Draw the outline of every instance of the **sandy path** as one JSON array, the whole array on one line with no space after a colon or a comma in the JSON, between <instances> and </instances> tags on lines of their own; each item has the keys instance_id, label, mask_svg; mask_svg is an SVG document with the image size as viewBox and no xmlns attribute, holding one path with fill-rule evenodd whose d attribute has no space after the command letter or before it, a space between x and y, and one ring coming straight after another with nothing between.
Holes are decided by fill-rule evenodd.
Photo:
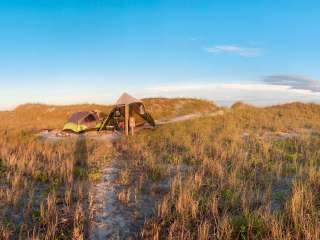
<instances>
[{"instance_id":1,"label":"sandy path","mask_svg":"<svg viewBox=\"0 0 320 240\"><path fill-rule=\"evenodd\" d=\"M156 124L158 125L162 125L166 124L180 122L195 119L205 117L223 115L224 113L223 109L218 111L209 113L196 113L179 116L168 120L156 120Z\"/></svg>"},{"instance_id":2,"label":"sandy path","mask_svg":"<svg viewBox=\"0 0 320 240\"><path fill-rule=\"evenodd\" d=\"M130 198L130 202L126 204L121 203L118 198L118 193L126 188L120 185L117 180L121 167L118 160L114 160L110 165L103 170L103 176L99 182L92 185L90 189L90 195L93 201L90 209L93 214L93 218L89 225L89 239L96 240L100 240L110 239L114 240L123 239L136 239L136 235L143 226L145 219L155 214L156 203L163 197L163 193L155 194L150 195L151 186L146 186L150 191L136 193L133 191ZM89 139L101 140L107 142L117 141L122 135L114 133L107 133L89 132L81 135L77 134L64 133L60 131L52 130L54 131L44 131L38 134L41 139L52 141L58 141L64 139L78 139L82 137ZM205 117L223 115L223 110L211 113L197 113L180 116L167 120L160 120L156 121L156 125L162 125L190 120ZM161 192L169 191L171 176L163 181L157 183L157 188L162 189ZM176 174L177 169L171 169L169 175ZM182 173L189 168L181 169L179 168Z\"/></svg>"},{"instance_id":3,"label":"sandy path","mask_svg":"<svg viewBox=\"0 0 320 240\"><path fill-rule=\"evenodd\" d=\"M161 200L163 194L155 195L150 195L150 192L146 193L133 193L129 204L124 204L119 201L117 195L124 188L116 182L121 168L116 160L103 171L103 177L101 181L93 185L90 191L93 198L93 220L90 227L89 234L89 238L93 240L116 239L128 239L137 237L136 235L143 225L146 218L154 215L157 201ZM156 121L156 125L161 125L189 120L209 116L215 116L222 115L224 111L216 111L218 112L204 114L198 113L179 116L166 121ZM160 182L156 186L164 192L169 191L170 185L170 178ZM179 168L179 170L171 168L170 175L176 174L177 171L184 172L188 170L187 166L184 168Z\"/></svg>"},{"instance_id":4,"label":"sandy path","mask_svg":"<svg viewBox=\"0 0 320 240\"><path fill-rule=\"evenodd\" d=\"M113 167L109 167L104 170L104 176L101 182L94 185L91 189L91 195L93 198L93 219L89 231L89 238L93 240L116 239L139 239L139 231L143 226L146 219L151 217L155 214L157 202L160 202L164 194L169 192L172 178L179 172L183 176L192 168L186 165L176 166L167 165L167 177L166 177L160 181L154 182L147 180L143 182L144 191L135 191L133 187L124 186L116 182L121 168L122 167L113 165ZM117 196L119 192L130 189L131 191L130 199L128 203L124 203L119 200Z\"/></svg>"},{"instance_id":5,"label":"sandy path","mask_svg":"<svg viewBox=\"0 0 320 240\"><path fill-rule=\"evenodd\" d=\"M112 142L118 140L121 136L120 134L108 132L109 133L100 133L96 131L94 131L82 134L69 133L65 133L57 130L47 131L48 130L40 132L36 135L41 139L49 141L57 141L67 139L77 139L81 136L83 136L87 139L90 139L99 141Z\"/></svg>"},{"instance_id":6,"label":"sandy path","mask_svg":"<svg viewBox=\"0 0 320 240\"><path fill-rule=\"evenodd\" d=\"M120 239L120 230L123 230L123 226L126 224L124 216L118 215L115 213L116 209L116 201L117 201L114 181L116 179L119 169L113 167L109 167L104 170L104 176L102 181L95 185L91 189L91 193L93 197L93 215L94 219L91 223L89 232L90 232L89 239Z\"/></svg>"}]
</instances>

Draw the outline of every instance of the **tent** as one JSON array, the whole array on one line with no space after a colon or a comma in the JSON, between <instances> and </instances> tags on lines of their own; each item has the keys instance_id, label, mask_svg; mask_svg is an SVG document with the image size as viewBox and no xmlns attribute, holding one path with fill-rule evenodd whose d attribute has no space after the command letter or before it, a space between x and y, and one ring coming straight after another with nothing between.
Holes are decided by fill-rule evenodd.
<instances>
[{"instance_id":1,"label":"tent","mask_svg":"<svg viewBox=\"0 0 320 240\"><path fill-rule=\"evenodd\" d=\"M113 108L107 117L103 121L99 129L99 131L106 129L109 127L113 128L117 130L125 129L127 135L129 126L130 128L129 118L133 117L137 122L136 127L142 126L146 123L152 127L155 127L155 121L149 113L145 111L144 105L142 101L133 97L126 93L123 93L120 97L116 102Z\"/></svg>"},{"instance_id":2,"label":"tent","mask_svg":"<svg viewBox=\"0 0 320 240\"><path fill-rule=\"evenodd\" d=\"M100 122L99 114L96 112L77 112L73 114L72 114L68 120L65 124L63 130L66 131L72 131L78 133L80 133L88 130L99 129L101 125L101 120Z\"/></svg>"}]
</instances>

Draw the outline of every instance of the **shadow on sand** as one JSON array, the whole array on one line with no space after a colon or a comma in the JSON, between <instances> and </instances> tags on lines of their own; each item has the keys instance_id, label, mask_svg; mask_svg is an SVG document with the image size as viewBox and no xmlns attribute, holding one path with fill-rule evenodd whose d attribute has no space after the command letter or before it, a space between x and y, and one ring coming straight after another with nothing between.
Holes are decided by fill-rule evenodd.
<instances>
[{"instance_id":1,"label":"shadow on sand","mask_svg":"<svg viewBox=\"0 0 320 240\"><path fill-rule=\"evenodd\" d=\"M89 192L88 188L89 184L88 177L88 155L87 140L85 135L80 135L76 141L74 152L74 178L72 189L74 195L81 207L83 214L83 225L80 223L78 227L80 227L83 233L85 239L88 239L89 215L88 205L89 199ZM74 227L76 227L76 222Z\"/></svg>"}]
</instances>

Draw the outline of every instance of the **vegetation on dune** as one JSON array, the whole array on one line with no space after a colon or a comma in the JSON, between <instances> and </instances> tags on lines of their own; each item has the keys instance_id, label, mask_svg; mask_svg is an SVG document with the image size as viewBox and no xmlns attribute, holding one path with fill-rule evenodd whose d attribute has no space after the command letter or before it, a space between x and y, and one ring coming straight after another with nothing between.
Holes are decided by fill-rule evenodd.
<instances>
[{"instance_id":1,"label":"vegetation on dune","mask_svg":"<svg viewBox=\"0 0 320 240\"><path fill-rule=\"evenodd\" d=\"M319 173L320 161L320 105L295 103L278 106L259 108L243 104L236 104L223 115L164 125L152 131L143 131L132 137L124 138L111 147L83 137L57 142L45 142L36 138L33 133L44 128L61 128L68 115L73 111L95 109L106 111L108 107L87 105L66 107L35 105L22 106L11 112L1 112L0 141L0 239L86 239L92 218L92 198L88 190L90 182L98 180L101 176L101 168L116 157L124 162L117 181L125 187L117 194L121 204L128 204L132 197L132 190L144 192L146 184L168 180L170 184L169 192L163 193L162 200L158 203L156 215L146 221L139 235L145 239L319 239L320 217ZM145 99L146 108L157 118L169 118L184 114L215 111L218 107L206 101L185 99ZM151 191L160 192L155 186ZM172 172L173 167L181 170Z\"/></svg>"},{"instance_id":2,"label":"vegetation on dune","mask_svg":"<svg viewBox=\"0 0 320 240\"><path fill-rule=\"evenodd\" d=\"M219 108L213 103L209 101L205 100L185 98L165 99L167 98L148 98L143 100L146 107L150 112L155 119L168 119L179 116L184 115L195 113L206 113L214 111Z\"/></svg>"},{"instance_id":3,"label":"vegetation on dune","mask_svg":"<svg viewBox=\"0 0 320 240\"><path fill-rule=\"evenodd\" d=\"M150 180L159 181L155 174L159 168L163 174L169 173L165 169L175 165L188 165L189 171L185 174L177 174L171 181L171 190L158 205L157 215L147 221L141 233L144 239L319 239L320 215L319 175L320 157L319 143L320 119L320 105L294 103L286 105L266 108L257 108L248 106L236 108L222 116L210 117L162 127L151 133L145 133L131 139L126 139L117 146L128 163L128 169L140 172L146 182Z\"/></svg>"},{"instance_id":4,"label":"vegetation on dune","mask_svg":"<svg viewBox=\"0 0 320 240\"><path fill-rule=\"evenodd\" d=\"M13 111L0 111L1 124L0 129L17 129L32 130L49 129L61 129L64 124L72 113L80 111L86 111L95 110L107 113L112 109L112 105L105 105L87 104L75 105L61 106L37 104L26 104L19 106ZM147 99L143 99L146 108L152 115L156 119L170 118L173 117L196 112L209 112L214 110L217 108L213 103L204 100L180 98L173 99L157 98L151 98Z\"/></svg>"},{"instance_id":5,"label":"vegetation on dune","mask_svg":"<svg viewBox=\"0 0 320 240\"><path fill-rule=\"evenodd\" d=\"M49 129L60 129L64 124L72 113L79 111L83 111L96 110L100 111L107 112L111 110L111 106L107 106L91 104L74 105L64 106L60 106L37 104L25 104L19 106L13 111L0 112L1 121L1 128L11 129L23 129L28 131L34 129L32 130Z\"/></svg>"},{"instance_id":6,"label":"vegetation on dune","mask_svg":"<svg viewBox=\"0 0 320 240\"><path fill-rule=\"evenodd\" d=\"M90 105L58 106L50 106L38 104L27 104L18 107L13 111L0 112L1 123L0 128L0 187L0 239L68 239L72 238L77 239L87 238L93 209L91 209L92 199L88 191L89 183L100 179L102 167L107 165L113 157L113 150L108 144L82 138L72 139L56 142L47 142L39 139L33 134L43 129L61 128L69 115L76 111L99 110L107 113L112 106ZM155 100L145 100L147 108L155 109L151 112L163 116L193 112L189 105L203 106L196 111L205 111L212 106L203 107L208 103L201 100L180 99L166 100L161 99ZM158 103L158 101L166 101L166 106ZM179 108L180 112L174 112Z\"/></svg>"}]
</instances>

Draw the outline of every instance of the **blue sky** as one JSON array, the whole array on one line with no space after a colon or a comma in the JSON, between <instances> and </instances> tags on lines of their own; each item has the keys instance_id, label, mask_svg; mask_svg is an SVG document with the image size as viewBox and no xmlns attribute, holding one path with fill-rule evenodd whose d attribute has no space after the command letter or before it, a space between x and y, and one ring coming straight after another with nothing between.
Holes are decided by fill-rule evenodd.
<instances>
[{"instance_id":1,"label":"blue sky","mask_svg":"<svg viewBox=\"0 0 320 240\"><path fill-rule=\"evenodd\" d=\"M34 1L28 0L1 0L0 8L0 108L9 108L25 102L37 102L53 104L64 104L88 102L105 103L112 103L123 90L140 97L159 96L188 96L211 99L221 104L228 104L240 100L259 105L264 105L292 101L305 101L320 102L320 28L319 1L282 0L276 1L264 0L250 1L222 0L218 1L196 0L129 1L75 0Z\"/></svg>"}]
</instances>

